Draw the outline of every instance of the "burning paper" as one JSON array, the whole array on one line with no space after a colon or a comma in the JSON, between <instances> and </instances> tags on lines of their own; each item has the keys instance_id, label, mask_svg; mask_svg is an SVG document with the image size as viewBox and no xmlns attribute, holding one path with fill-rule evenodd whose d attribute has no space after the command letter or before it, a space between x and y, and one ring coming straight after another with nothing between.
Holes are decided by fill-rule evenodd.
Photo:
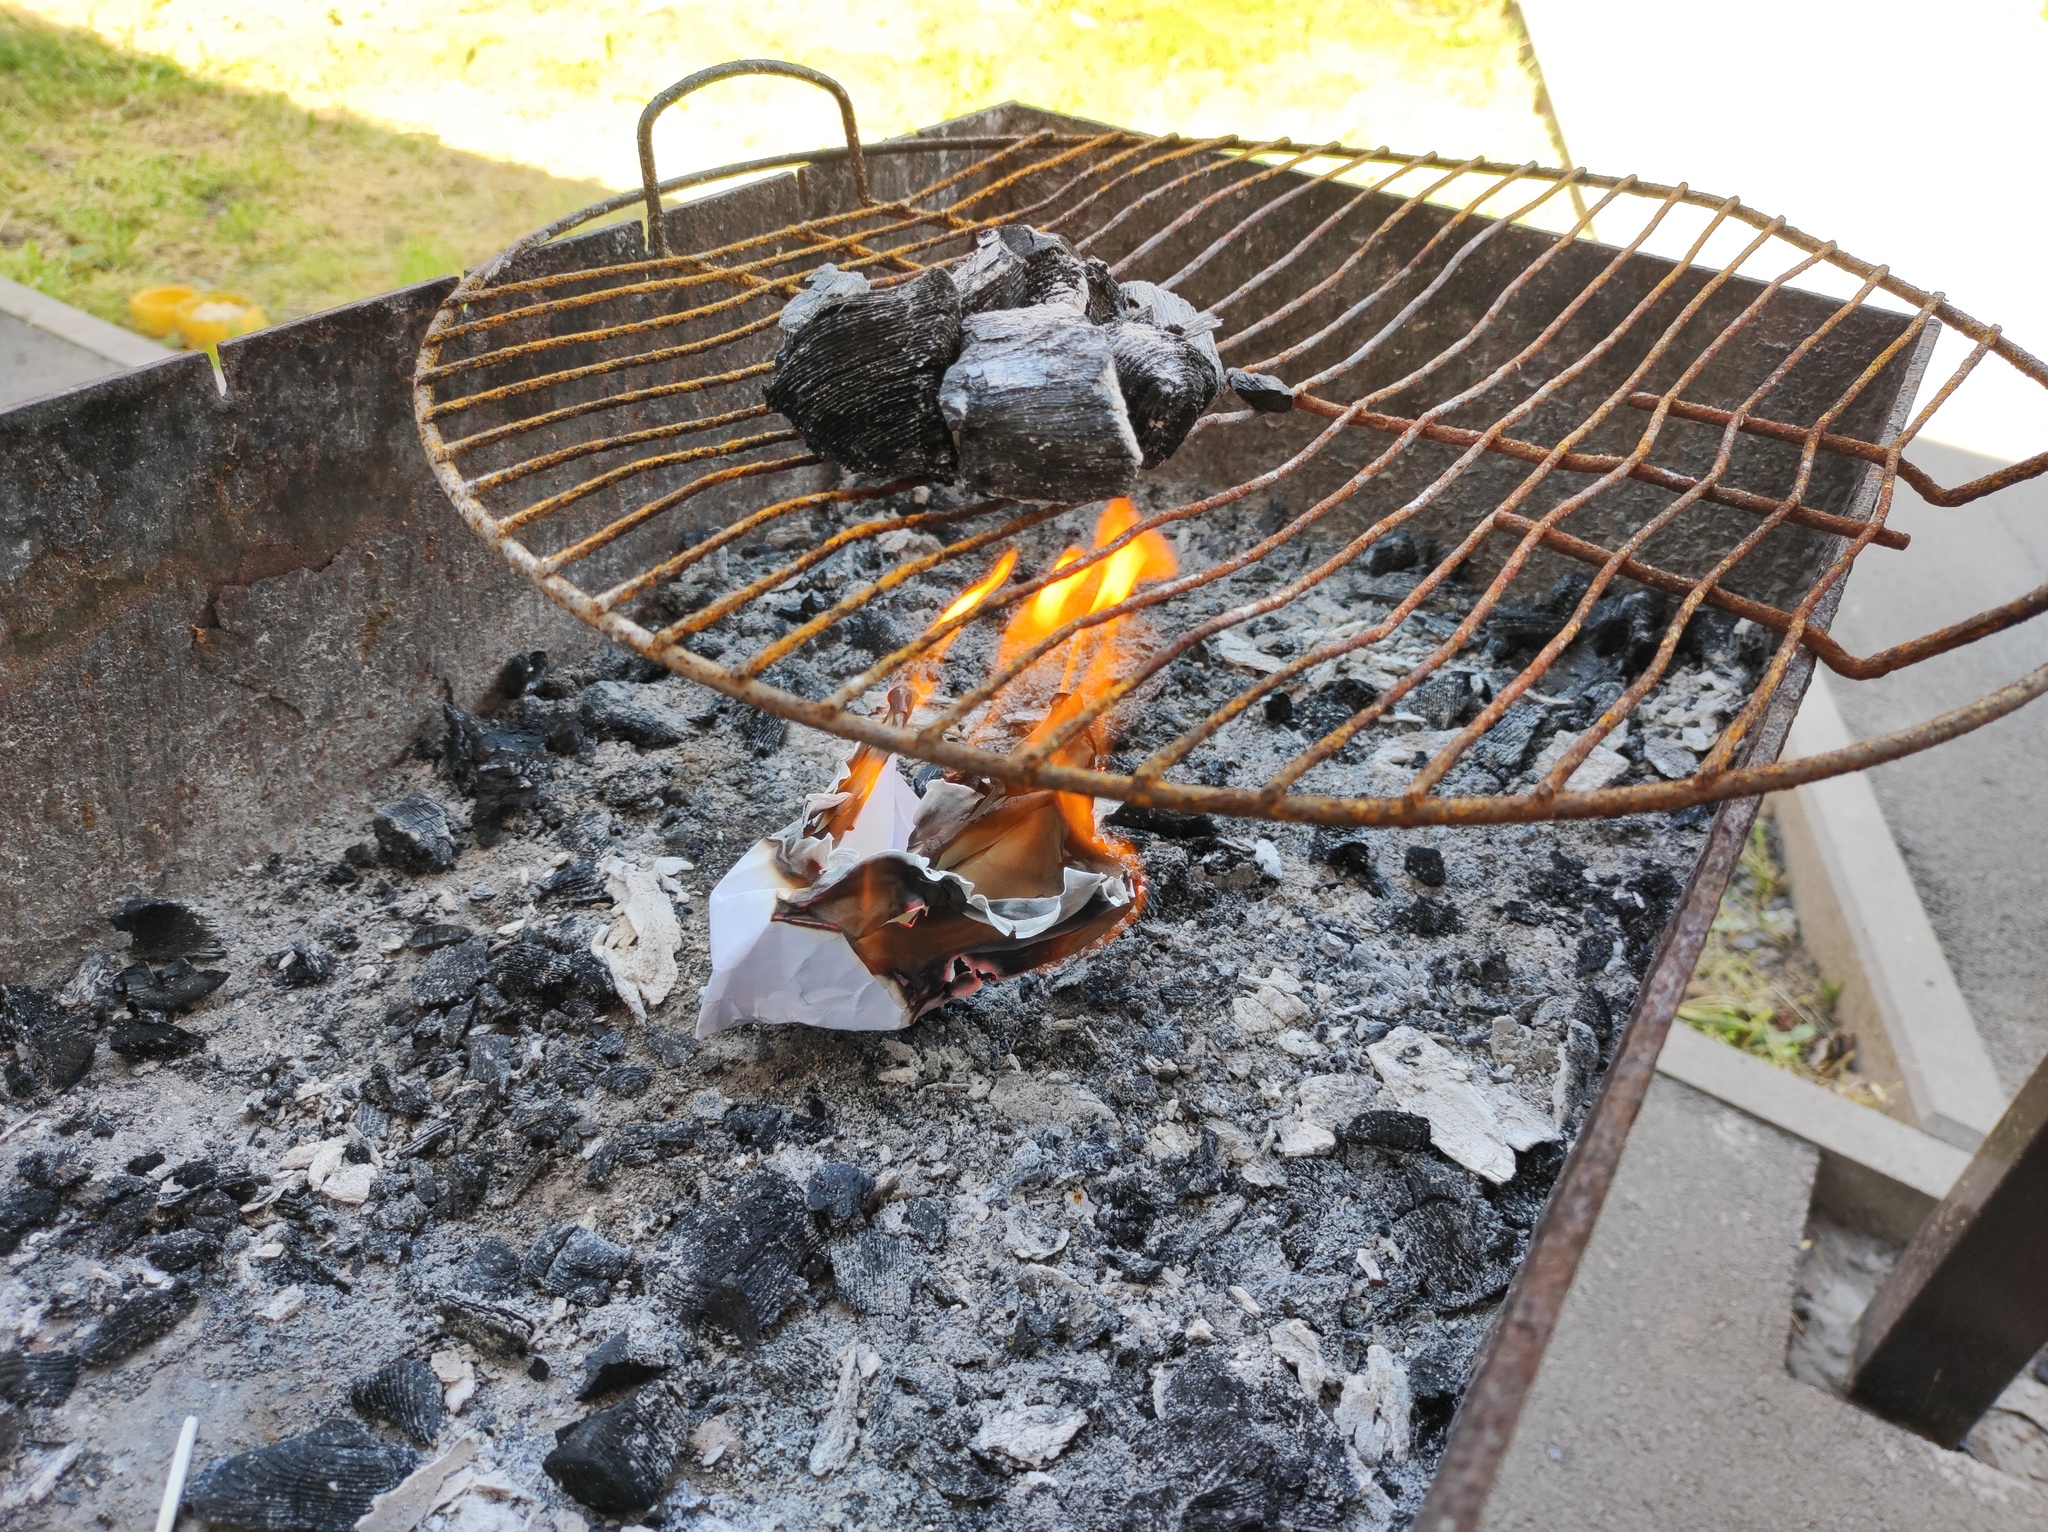
<instances>
[{"instance_id":1,"label":"burning paper","mask_svg":"<svg viewBox=\"0 0 2048 1532\"><path fill-rule=\"evenodd\" d=\"M864 744L850 753L829 791L811 796L800 819L754 846L713 890L708 905L712 976L703 991L697 1033L703 1038L745 1021L806 1024L842 1030L897 1030L949 998L971 994L984 983L1063 961L1106 938L1136 915L1142 899L1142 868L1133 851L1100 830L1091 798L987 782L935 781L920 795L904 780L894 756ZM1109 558L1047 586L1019 607L1002 637L999 655L1012 656L1076 617L1117 605L1143 580L1172 574L1176 563L1164 540L1148 532ZM1055 733L1113 681L1120 667L1116 620L1079 631L1020 678L1052 693L1049 708L1020 742L1027 747ZM905 723L932 686L943 640L890 695L890 720ZM940 615L940 624L974 611L1008 578L1014 553ZM1106 752L1106 735L1093 725L1062 744L1054 757L1065 764L1095 765ZM1137 517L1128 500L1107 507L1096 528L1098 548L1127 533ZM1069 548L1059 566L1082 557Z\"/></svg>"}]
</instances>

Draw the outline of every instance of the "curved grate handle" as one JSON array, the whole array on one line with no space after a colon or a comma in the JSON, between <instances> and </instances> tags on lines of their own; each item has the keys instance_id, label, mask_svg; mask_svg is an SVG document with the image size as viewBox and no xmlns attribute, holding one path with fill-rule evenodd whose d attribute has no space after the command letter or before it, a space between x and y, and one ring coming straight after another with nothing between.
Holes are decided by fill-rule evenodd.
<instances>
[{"instance_id":1,"label":"curved grate handle","mask_svg":"<svg viewBox=\"0 0 2048 1532\"><path fill-rule=\"evenodd\" d=\"M832 94L840 108L856 196L861 206L872 205L852 101L845 88L829 76L805 66L773 59L737 60L701 70L662 91L650 100L638 120L637 137L645 206L648 252L656 258L670 254L662 218L660 191L652 143L653 125L660 114L685 96L709 84L737 76L752 74L776 75L812 83Z\"/></svg>"}]
</instances>

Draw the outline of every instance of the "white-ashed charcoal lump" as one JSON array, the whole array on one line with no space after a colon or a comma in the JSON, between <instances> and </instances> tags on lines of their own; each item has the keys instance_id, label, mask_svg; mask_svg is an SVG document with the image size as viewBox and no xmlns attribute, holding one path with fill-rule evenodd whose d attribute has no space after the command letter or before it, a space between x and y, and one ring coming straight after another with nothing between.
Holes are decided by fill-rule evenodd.
<instances>
[{"instance_id":1,"label":"white-ashed charcoal lump","mask_svg":"<svg viewBox=\"0 0 2048 1532\"><path fill-rule=\"evenodd\" d=\"M1022 500L1077 501L1126 493L1144 457L1126 410L1107 333L1074 310L1041 306L968 315L962 326L965 342L958 361L946 372L939 391L940 409L956 443L961 478L976 491Z\"/></svg>"}]
</instances>

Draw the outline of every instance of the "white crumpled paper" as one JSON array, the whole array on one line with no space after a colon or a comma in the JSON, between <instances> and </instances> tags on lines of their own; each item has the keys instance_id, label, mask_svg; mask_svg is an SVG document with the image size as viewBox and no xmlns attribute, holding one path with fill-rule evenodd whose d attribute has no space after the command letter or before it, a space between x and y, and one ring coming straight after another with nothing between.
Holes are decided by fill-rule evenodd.
<instances>
[{"instance_id":1,"label":"white crumpled paper","mask_svg":"<svg viewBox=\"0 0 2048 1532\"><path fill-rule=\"evenodd\" d=\"M697 1034L702 1039L747 1021L865 1031L901 1030L916 1018L898 983L869 969L841 931L774 918L794 901L837 884L865 863L892 858L914 881L957 889L969 915L1000 937L1027 940L1044 934L1085 910L1099 894L1110 906L1127 907L1135 897L1129 877L1065 865L1059 895L990 900L959 874L935 869L923 850L944 847L972 821L985 795L960 783L936 782L920 798L889 756L849 831L837 842L805 832L840 803L850 768L843 763L831 792L809 798L802 819L756 844L713 889L707 904L712 975L702 992Z\"/></svg>"}]
</instances>

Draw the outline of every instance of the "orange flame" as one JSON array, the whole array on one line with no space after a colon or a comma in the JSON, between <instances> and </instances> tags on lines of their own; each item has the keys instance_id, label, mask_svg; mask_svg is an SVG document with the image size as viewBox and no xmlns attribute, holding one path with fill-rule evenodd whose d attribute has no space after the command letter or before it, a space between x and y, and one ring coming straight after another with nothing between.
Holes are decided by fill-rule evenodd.
<instances>
[{"instance_id":1,"label":"orange flame","mask_svg":"<svg viewBox=\"0 0 2048 1532\"><path fill-rule=\"evenodd\" d=\"M825 820L820 833L837 840L851 829L887 761L887 752L863 742L848 759L847 776L842 789L848 796ZM906 681L889 689L887 721L898 726L907 724L935 687L940 663L963 627L944 636L922 656ZM1008 549L988 574L961 594L942 613L926 632L973 611L1006 581L1018 558L1016 549Z\"/></svg>"},{"instance_id":2,"label":"orange flame","mask_svg":"<svg viewBox=\"0 0 2048 1532\"><path fill-rule=\"evenodd\" d=\"M998 668L1071 621L1121 604L1144 582L1170 578L1178 572L1178 560L1166 538L1149 529L1107 558L1042 588L1014 612L998 644ZM1027 749L1064 725L1113 683L1123 669L1122 616L1079 630L1030 668L1026 676L1042 675L1047 690L1056 665L1059 683L1046 716L1022 743ZM863 744L849 761L848 798L828 819L824 832L835 838L849 829L880 774L884 754ZM961 629L938 641L890 696L890 721L905 723L931 693L945 653ZM1057 792L1055 805L1069 843L1100 856L1121 857L1124 849L1097 833L1091 799L1081 795ZM934 628L974 611L1008 579L1018 556L1008 549L987 576L972 585L942 612ZM1093 546L1100 550L1129 532L1140 519L1132 501L1120 497L1107 503L1094 528ZM1055 757L1059 763L1093 768L1107 751L1106 733L1098 726L1085 729L1061 746ZM1055 572L1081 559L1083 550L1069 546L1054 561Z\"/></svg>"}]
</instances>

